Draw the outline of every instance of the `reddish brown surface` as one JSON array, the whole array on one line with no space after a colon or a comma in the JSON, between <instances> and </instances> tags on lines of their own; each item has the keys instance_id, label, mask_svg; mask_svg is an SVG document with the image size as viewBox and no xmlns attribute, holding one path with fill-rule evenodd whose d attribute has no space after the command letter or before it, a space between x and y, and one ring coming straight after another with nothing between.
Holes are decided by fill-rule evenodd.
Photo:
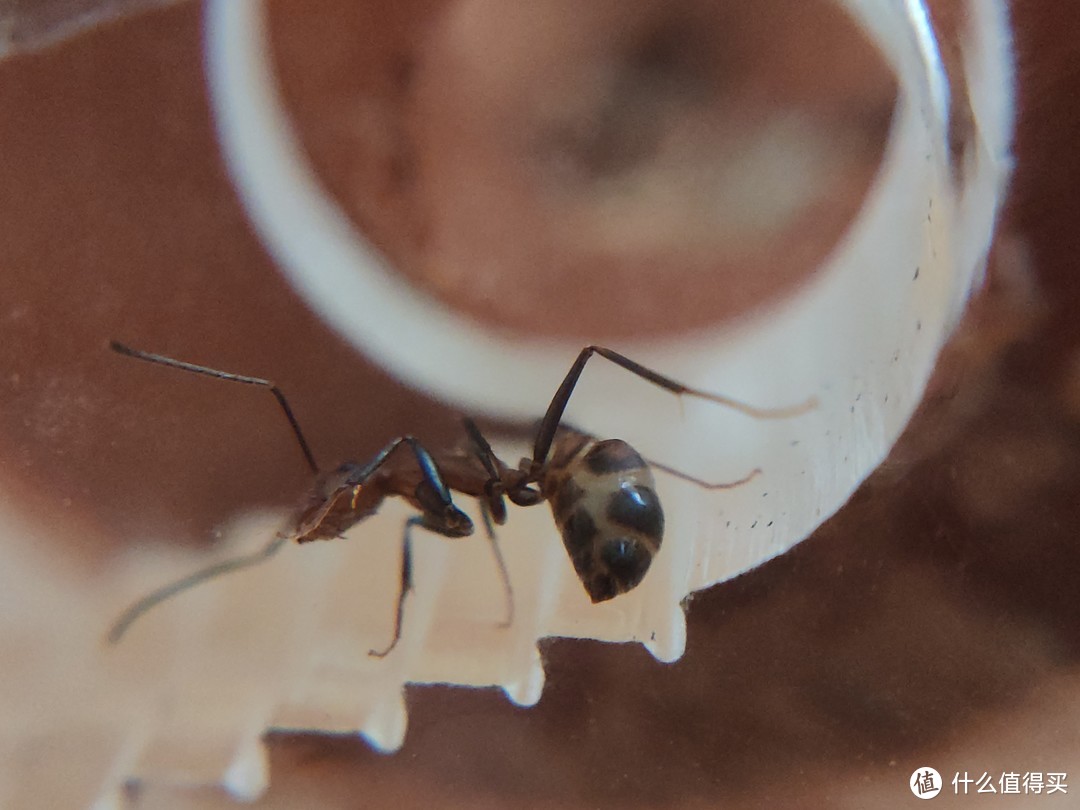
<instances>
[{"instance_id":1,"label":"reddish brown surface","mask_svg":"<svg viewBox=\"0 0 1080 810\"><path fill-rule=\"evenodd\" d=\"M410 691L410 736L396 757L375 755L360 742L309 735L271 739L274 786L259 806L871 807L910 805L906 777L918 765L954 770L1069 770L1072 783L1067 801L1042 796L1035 806L1064 807L1080 792L1080 604L1075 591L1080 572L1080 285L1077 281L1080 77L1075 58L1080 13L1066 4L1024 4L1018 8L1022 119L1007 229L1030 241L1039 306L1031 306L1003 260L999 291L976 312L933 399L892 459L834 520L792 553L693 600L687 656L672 667L658 664L639 648L561 641L547 647L548 688L536 709L514 709L499 693L431 688ZM424 424L439 433L431 407L358 361L291 296L249 232L218 163L195 157L214 150L199 73L196 9L184 6L116 26L0 68L0 370L0 465L4 486L46 523L75 514L80 542L135 536L146 527L198 536L238 505L292 499L307 482L302 461L269 398L128 363L103 351L108 337L255 374L273 375L290 393L321 459L368 452L386 436ZM1007 798L976 797L971 806L1007 805ZM147 790L143 806L162 806L164 796ZM104 531L84 531L87 518Z\"/></svg>"}]
</instances>

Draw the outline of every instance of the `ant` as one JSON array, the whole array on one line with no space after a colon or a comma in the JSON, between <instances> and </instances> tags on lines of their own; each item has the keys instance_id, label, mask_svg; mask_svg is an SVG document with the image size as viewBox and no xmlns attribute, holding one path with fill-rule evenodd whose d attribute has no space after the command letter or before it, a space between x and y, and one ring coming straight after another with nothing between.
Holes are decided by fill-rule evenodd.
<instances>
[{"instance_id":1,"label":"ant","mask_svg":"<svg viewBox=\"0 0 1080 810\"><path fill-rule=\"evenodd\" d=\"M350 528L375 513L385 497L402 497L418 511L404 526L399 590L392 638L386 648L368 650L371 656L382 658L394 649L401 638L405 598L413 588L411 534L416 526L449 538L471 536L474 522L452 502L452 491L477 499L507 597L510 612L504 626L512 624L513 598L508 573L492 527L506 523L507 502L524 507L548 502L577 575L593 603L603 602L634 588L642 581L662 543L664 518L650 466L709 490L735 488L762 472L757 468L739 481L711 484L662 464L647 461L626 442L616 439L601 440L561 424L567 404L589 359L596 354L644 380L680 396L687 395L711 401L756 418L789 418L817 407L815 398L790 408L762 409L688 386L661 375L608 348L593 345L583 348L555 393L537 430L531 455L513 469L500 460L475 423L469 417L462 420L469 446L441 454L438 460L412 435L396 437L365 464L347 462L328 474L322 473L284 393L269 380L226 372L134 349L112 340L111 350L129 357L227 381L267 388L277 401L316 480L308 502L290 534L278 534L262 549L203 569L148 594L125 610L112 625L107 639L117 643L135 620L166 599L214 577L262 562L277 553L290 539L300 543L340 538ZM404 466L391 463L404 449L415 463Z\"/></svg>"}]
</instances>

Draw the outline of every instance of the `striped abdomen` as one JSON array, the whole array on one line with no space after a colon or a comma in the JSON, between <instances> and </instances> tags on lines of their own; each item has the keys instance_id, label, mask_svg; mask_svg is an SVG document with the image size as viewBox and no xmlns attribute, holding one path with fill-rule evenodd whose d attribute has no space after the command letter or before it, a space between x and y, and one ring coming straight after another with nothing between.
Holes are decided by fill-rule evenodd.
<instances>
[{"instance_id":1,"label":"striped abdomen","mask_svg":"<svg viewBox=\"0 0 1080 810\"><path fill-rule=\"evenodd\" d=\"M599 441L567 431L559 434L542 482L543 491L550 504L565 546L580 579L593 602L605 601L631 589L640 583L661 545L664 521L652 474L646 462L630 445L620 440Z\"/></svg>"}]
</instances>

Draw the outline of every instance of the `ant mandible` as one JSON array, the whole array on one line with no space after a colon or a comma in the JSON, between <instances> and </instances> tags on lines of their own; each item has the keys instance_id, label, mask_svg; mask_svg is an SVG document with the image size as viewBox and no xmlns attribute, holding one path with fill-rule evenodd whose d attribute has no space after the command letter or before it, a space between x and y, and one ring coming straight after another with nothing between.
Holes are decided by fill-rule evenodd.
<instances>
[{"instance_id":1,"label":"ant mandible","mask_svg":"<svg viewBox=\"0 0 1080 810\"><path fill-rule=\"evenodd\" d=\"M135 620L159 603L206 580L262 562L275 554L291 539L299 543L340 538L349 528L375 513L385 497L400 496L420 512L405 522L393 637L385 649L368 651L371 656L383 658L393 650L401 638L405 598L412 589L411 532L417 526L451 539L473 535L473 521L453 503L452 491L477 499L511 609L505 625L512 623L513 600L509 577L491 524L504 525L507 515L506 499L519 507L548 502L577 575L594 604L631 590L642 581L662 543L664 518L650 466L709 490L739 487L761 472L757 468L738 481L712 484L656 462L648 462L626 442L616 439L601 440L562 425L564 411L589 358L597 354L640 378L673 393L705 399L756 418L785 418L800 415L816 406L814 398L793 408L759 409L726 397L689 387L653 371L612 350L595 345L583 348L553 396L536 434L531 458L523 459L516 470L499 459L475 423L467 417L463 421L469 447L435 457L413 436L396 437L365 464L345 463L329 474L322 473L284 393L269 380L226 372L134 349L112 340L109 347L118 354L228 381L268 388L277 401L316 480L309 499L290 534L278 534L262 549L203 569L148 594L125 610L112 625L107 639L117 643ZM388 463L404 447L412 456L416 466L396 467Z\"/></svg>"}]
</instances>

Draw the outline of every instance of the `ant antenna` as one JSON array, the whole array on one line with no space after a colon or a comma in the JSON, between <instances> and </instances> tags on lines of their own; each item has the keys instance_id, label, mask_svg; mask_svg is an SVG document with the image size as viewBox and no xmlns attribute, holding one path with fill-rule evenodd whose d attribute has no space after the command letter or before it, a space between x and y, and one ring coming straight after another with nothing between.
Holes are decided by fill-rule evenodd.
<instances>
[{"instance_id":1,"label":"ant antenna","mask_svg":"<svg viewBox=\"0 0 1080 810\"><path fill-rule=\"evenodd\" d=\"M263 548L255 552L235 557L202 569L160 588L135 602L122 613L109 630L107 639L110 644L115 644L120 641L131 625L144 614L159 604L180 593L218 576L257 565L273 556L287 543L290 538L279 534Z\"/></svg>"}]
</instances>

